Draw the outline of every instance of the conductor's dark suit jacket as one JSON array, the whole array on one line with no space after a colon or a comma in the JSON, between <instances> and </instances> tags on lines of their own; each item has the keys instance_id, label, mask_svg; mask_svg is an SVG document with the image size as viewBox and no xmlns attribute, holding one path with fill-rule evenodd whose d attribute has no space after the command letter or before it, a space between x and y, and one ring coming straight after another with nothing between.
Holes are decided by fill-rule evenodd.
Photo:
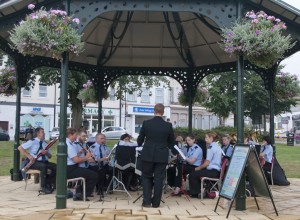
<instances>
[{"instance_id":1,"label":"conductor's dark suit jacket","mask_svg":"<svg viewBox=\"0 0 300 220\"><path fill-rule=\"evenodd\" d=\"M164 121L162 117L156 116L149 120L144 121L137 140L138 145L141 146L144 142L143 151L142 149L141 159L144 161L159 163L168 163L169 149L172 149L174 146L174 139L175 141L172 125L171 123Z\"/></svg>"}]
</instances>

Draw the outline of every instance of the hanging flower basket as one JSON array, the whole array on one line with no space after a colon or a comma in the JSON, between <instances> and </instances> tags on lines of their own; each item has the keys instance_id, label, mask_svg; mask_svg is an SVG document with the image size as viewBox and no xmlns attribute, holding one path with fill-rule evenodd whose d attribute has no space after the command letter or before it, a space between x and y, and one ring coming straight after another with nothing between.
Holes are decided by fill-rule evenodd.
<instances>
[{"instance_id":1,"label":"hanging flower basket","mask_svg":"<svg viewBox=\"0 0 300 220\"><path fill-rule=\"evenodd\" d=\"M16 82L16 72L15 68L6 67L6 68L0 70L0 94L7 96L11 96L16 94L17 89Z\"/></svg>"},{"instance_id":2,"label":"hanging flower basket","mask_svg":"<svg viewBox=\"0 0 300 220\"><path fill-rule=\"evenodd\" d=\"M88 80L84 85L83 83L83 89L79 92L78 99L82 100L82 102L86 104L89 103L96 103L100 100L99 99L96 94L95 87L93 85L92 81ZM108 98L108 92L104 93L104 99Z\"/></svg>"},{"instance_id":3,"label":"hanging flower basket","mask_svg":"<svg viewBox=\"0 0 300 220\"><path fill-rule=\"evenodd\" d=\"M224 28L221 35L223 38L220 46L228 54L237 56L242 55L248 59L252 64L265 69L272 67L282 57L286 51L294 46L294 43L291 43L291 39L290 35L286 36L281 33L287 28L284 22L277 18L268 15L262 11L255 13L251 11L246 13L245 17L240 23L236 23L230 28Z\"/></svg>"},{"instance_id":4,"label":"hanging flower basket","mask_svg":"<svg viewBox=\"0 0 300 220\"><path fill-rule=\"evenodd\" d=\"M43 7L41 9L26 16L25 20L20 22L19 25L15 25L14 29L10 33L10 38L12 42L11 48L18 50L21 54L26 55L40 55L46 52L50 52L53 58L60 59L63 52L69 52L77 55L83 51L83 42L81 42L81 35L71 26L74 24L79 24L79 19L68 16L66 12L61 10L54 10L46 11ZM31 4L27 7L32 10L36 7L32 4Z\"/></svg>"}]
</instances>

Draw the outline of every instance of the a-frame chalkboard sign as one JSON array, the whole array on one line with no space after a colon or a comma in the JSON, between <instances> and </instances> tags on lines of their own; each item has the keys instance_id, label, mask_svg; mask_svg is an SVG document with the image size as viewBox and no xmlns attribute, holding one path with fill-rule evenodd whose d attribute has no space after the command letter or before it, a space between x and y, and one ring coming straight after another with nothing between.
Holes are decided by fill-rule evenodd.
<instances>
[{"instance_id":1,"label":"a-frame chalkboard sign","mask_svg":"<svg viewBox=\"0 0 300 220\"><path fill-rule=\"evenodd\" d=\"M239 144L235 146L225 177L219 193L219 197L214 211L216 211L221 197L231 201L229 208L226 218L229 216L233 202L236 197L237 190L243 173L246 172L248 180L253 188L254 192L254 197L258 210L259 208L258 204L255 196L261 196L270 198L277 216L278 216L278 213L274 203L272 194L263 171L261 166L254 146L243 144Z\"/></svg>"}]
</instances>

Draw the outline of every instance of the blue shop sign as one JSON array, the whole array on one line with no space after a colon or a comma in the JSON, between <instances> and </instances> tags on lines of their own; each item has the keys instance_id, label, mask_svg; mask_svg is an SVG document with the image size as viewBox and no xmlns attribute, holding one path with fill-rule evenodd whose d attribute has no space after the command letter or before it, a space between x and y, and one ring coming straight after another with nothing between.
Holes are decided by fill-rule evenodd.
<instances>
[{"instance_id":1,"label":"blue shop sign","mask_svg":"<svg viewBox=\"0 0 300 220\"><path fill-rule=\"evenodd\" d=\"M42 111L41 110L41 108L39 107L33 107L32 110L38 112Z\"/></svg>"},{"instance_id":2,"label":"blue shop sign","mask_svg":"<svg viewBox=\"0 0 300 220\"><path fill-rule=\"evenodd\" d=\"M146 113L154 113L154 108L153 107L149 108L143 107L133 107L133 112Z\"/></svg>"}]
</instances>

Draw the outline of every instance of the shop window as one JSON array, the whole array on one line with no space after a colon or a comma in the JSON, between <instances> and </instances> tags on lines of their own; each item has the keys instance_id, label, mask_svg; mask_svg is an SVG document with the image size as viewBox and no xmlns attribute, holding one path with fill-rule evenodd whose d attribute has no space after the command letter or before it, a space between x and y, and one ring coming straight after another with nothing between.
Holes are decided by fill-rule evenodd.
<instances>
[{"instance_id":1,"label":"shop window","mask_svg":"<svg viewBox=\"0 0 300 220\"><path fill-rule=\"evenodd\" d=\"M158 103L164 103L164 92L163 88L156 88L155 95L155 102Z\"/></svg>"},{"instance_id":2,"label":"shop window","mask_svg":"<svg viewBox=\"0 0 300 220\"><path fill-rule=\"evenodd\" d=\"M151 94L149 90L150 89L142 88L141 98L141 102L144 103L150 103L150 98Z\"/></svg>"},{"instance_id":3,"label":"shop window","mask_svg":"<svg viewBox=\"0 0 300 220\"><path fill-rule=\"evenodd\" d=\"M39 87L39 97L45 98L46 96L47 98L47 86L45 85L40 84Z\"/></svg>"},{"instance_id":4,"label":"shop window","mask_svg":"<svg viewBox=\"0 0 300 220\"><path fill-rule=\"evenodd\" d=\"M136 98L137 98L136 96L136 92L131 93L133 94L129 94L128 92L127 97L127 101L132 102L136 102Z\"/></svg>"},{"instance_id":5,"label":"shop window","mask_svg":"<svg viewBox=\"0 0 300 220\"><path fill-rule=\"evenodd\" d=\"M32 93L32 91L30 89L26 90L28 89L23 89L23 97L31 97Z\"/></svg>"},{"instance_id":6,"label":"shop window","mask_svg":"<svg viewBox=\"0 0 300 220\"><path fill-rule=\"evenodd\" d=\"M111 87L109 93L109 100L111 101L115 101L115 89Z\"/></svg>"}]
</instances>

